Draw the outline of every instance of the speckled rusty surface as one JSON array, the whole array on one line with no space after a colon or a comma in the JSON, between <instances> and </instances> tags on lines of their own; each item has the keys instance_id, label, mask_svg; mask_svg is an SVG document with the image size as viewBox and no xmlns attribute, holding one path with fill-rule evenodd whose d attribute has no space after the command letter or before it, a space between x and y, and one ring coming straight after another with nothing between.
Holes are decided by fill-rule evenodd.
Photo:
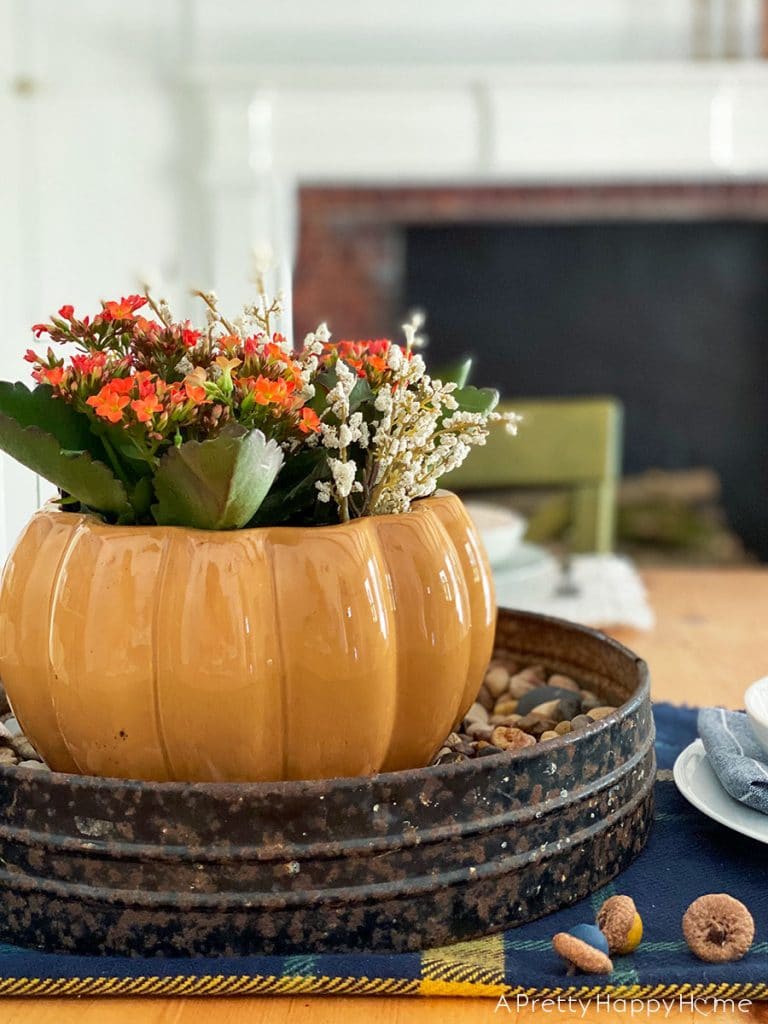
<instances>
[{"instance_id":1,"label":"speckled rusty surface","mask_svg":"<svg viewBox=\"0 0 768 1024\"><path fill-rule=\"evenodd\" d=\"M526 749L443 766L356 779L243 785L148 783L74 776L9 767L0 769L0 939L55 950L118 955L223 955L356 950L410 950L458 941L521 924L586 895L616 875L644 846L651 823L655 763L648 677L645 664L620 645L591 630L524 613L500 611L496 645L553 670L567 672L618 706L618 711L584 731Z\"/></svg>"}]
</instances>

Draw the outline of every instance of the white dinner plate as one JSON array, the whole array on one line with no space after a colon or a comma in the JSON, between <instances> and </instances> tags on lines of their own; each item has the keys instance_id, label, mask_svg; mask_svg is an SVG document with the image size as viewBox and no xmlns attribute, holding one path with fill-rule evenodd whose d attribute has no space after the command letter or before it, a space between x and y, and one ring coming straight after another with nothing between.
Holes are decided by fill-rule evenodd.
<instances>
[{"instance_id":1,"label":"white dinner plate","mask_svg":"<svg viewBox=\"0 0 768 1024\"><path fill-rule=\"evenodd\" d=\"M492 567L498 606L509 607L524 606L525 601L543 601L553 596L560 579L560 566L556 558L544 549L536 545L524 542L503 563Z\"/></svg>"},{"instance_id":2,"label":"white dinner plate","mask_svg":"<svg viewBox=\"0 0 768 1024\"><path fill-rule=\"evenodd\" d=\"M486 502L468 500L463 503L479 532L486 550L491 566L496 567L509 561L522 541L528 522L520 515L506 507Z\"/></svg>"},{"instance_id":3,"label":"white dinner plate","mask_svg":"<svg viewBox=\"0 0 768 1024\"><path fill-rule=\"evenodd\" d=\"M730 797L723 788L710 764L702 741L698 739L681 752L674 765L673 776L678 789L685 798L704 814L727 827L763 843L768 843L768 816L746 806Z\"/></svg>"}]
</instances>

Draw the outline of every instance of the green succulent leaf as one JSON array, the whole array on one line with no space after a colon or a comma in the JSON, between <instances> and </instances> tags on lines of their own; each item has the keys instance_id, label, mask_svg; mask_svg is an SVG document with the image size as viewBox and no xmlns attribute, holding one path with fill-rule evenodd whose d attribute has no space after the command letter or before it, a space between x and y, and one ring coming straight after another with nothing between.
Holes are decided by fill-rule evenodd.
<instances>
[{"instance_id":1,"label":"green succulent leaf","mask_svg":"<svg viewBox=\"0 0 768 1024\"><path fill-rule=\"evenodd\" d=\"M89 452L97 459L104 460L103 444L92 430L91 423L87 416L76 411L62 399L54 398L51 386L39 385L31 390L21 382L12 383L0 381L0 412L14 420L22 427L36 427L55 438L62 450L69 452Z\"/></svg>"},{"instance_id":2,"label":"green succulent leaf","mask_svg":"<svg viewBox=\"0 0 768 1024\"><path fill-rule=\"evenodd\" d=\"M283 462L282 452L275 441L268 441L260 430L245 431L241 428L234 428L214 438L201 441L187 441L177 448L171 448L161 459L153 482L158 503L151 506L156 522L161 525L180 525L202 529L223 530L241 528L253 518L269 491Z\"/></svg>"},{"instance_id":3,"label":"green succulent leaf","mask_svg":"<svg viewBox=\"0 0 768 1024\"><path fill-rule=\"evenodd\" d=\"M65 449L57 437L34 425L26 425L5 412L0 412L0 448L29 468L95 511L123 518L131 516L131 507L124 487L107 465L94 459L90 452Z\"/></svg>"},{"instance_id":4,"label":"green succulent leaf","mask_svg":"<svg viewBox=\"0 0 768 1024\"><path fill-rule=\"evenodd\" d=\"M249 526L272 525L286 522L314 509L317 497L315 482L328 475L327 450L317 447L292 456L285 465L275 485L265 499Z\"/></svg>"},{"instance_id":5,"label":"green succulent leaf","mask_svg":"<svg viewBox=\"0 0 768 1024\"><path fill-rule=\"evenodd\" d=\"M467 386L458 389L452 393L461 411L486 415L494 410L499 401L499 391L489 388L478 388L471 386Z\"/></svg>"},{"instance_id":6,"label":"green succulent leaf","mask_svg":"<svg viewBox=\"0 0 768 1024\"><path fill-rule=\"evenodd\" d=\"M438 380L444 383L455 383L458 389L464 388L467 383L473 366L473 359L469 357L449 364L446 364L430 372L430 377L434 380Z\"/></svg>"}]
</instances>

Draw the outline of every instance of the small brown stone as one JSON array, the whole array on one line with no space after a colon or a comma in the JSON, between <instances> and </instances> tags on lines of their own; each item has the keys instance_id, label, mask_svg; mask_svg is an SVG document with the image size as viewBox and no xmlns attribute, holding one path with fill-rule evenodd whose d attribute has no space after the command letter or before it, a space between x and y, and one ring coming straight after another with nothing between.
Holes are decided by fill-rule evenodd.
<instances>
[{"instance_id":1,"label":"small brown stone","mask_svg":"<svg viewBox=\"0 0 768 1024\"><path fill-rule=\"evenodd\" d=\"M600 721L616 711L616 708L612 706L601 706L603 707L593 708L587 712L587 716L594 721Z\"/></svg>"},{"instance_id":2,"label":"small brown stone","mask_svg":"<svg viewBox=\"0 0 768 1024\"><path fill-rule=\"evenodd\" d=\"M555 732L560 735L565 735L572 731L572 726L570 721L562 721L555 726Z\"/></svg>"},{"instance_id":3,"label":"small brown stone","mask_svg":"<svg viewBox=\"0 0 768 1024\"><path fill-rule=\"evenodd\" d=\"M518 727L522 717L518 713L513 713L508 715L495 715L490 717L490 724L494 726L513 726Z\"/></svg>"},{"instance_id":4,"label":"small brown stone","mask_svg":"<svg viewBox=\"0 0 768 1024\"><path fill-rule=\"evenodd\" d=\"M571 722L572 731L579 731L594 724L594 720L587 716L581 714L574 717Z\"/></svg>"},{"instance_id":5,"label":"small brown stone","mask_svg":"<svg viewBox=\"0 0 768 1024\"><path fill-rule=\"evenodd\" d=\"M510 677L508 672L505 667L497 666L488 670L485 675L484 684L490 693L494 698L499 698L507 689Z\"/></svg>"},{"instance_id":6,"label":"small brown stone","mask_svg":"<svg viewBox=\"0 0 768 1024\"><path fill-rule=\"evenodd\" d=\"M539 717L540 716L529 715L520 720L517 724L518 728L535 737L539 737L546 731L554 730L556 724L553 720Z\"/></svg>"},{"instance_id":7,"label":"small brown stone","mask_svg":"<svg viewBox=\"0 0 768 1024\"><path fill-rule=\"evenodd\" d=\"M477 703L481 704L487 712L492 709L494 703L494 699L487 687L483 684L480 688L477 697Z\"/></svg>"},{"instance_id":8,"label":"small brown stone","mask_svg":"<svg viewBox=\"0 0 768 1024\"><path fill-rule=\"evenodd\" d=\"M508 664L508 659L503 651L496 650L493 654L492 658L489 663L487 668L489 669L501 667L509 671Z\"/></svg>"},{"instance_id":9,"label":"small brown stone","mask_svg":"<svg viewBox=\"0 0 768 1024\"><path fill-rule=\"evenodd\" d=\"M521 698L525 693L529 692L538 686L538 682L518 674L510 678L508 689L510 696L516 699Z\"/></svg>"},{"instance_id":10,"label":"small brown stone","mask_svg":"<svg viewBox=\"0 0 768 1024\"><path fill-rule=\"evenodd\" d=\"M475 721L484 722L488 721L489 714L487 709L483 707L483 705L478 702L474 702L464 716L464 720L468 722Z\"/></svg>"},{"instance_id":11,"label":"small brown stone","mask_svg":"<svg viewBox=\"0 0 768 1024\"><path fill-rule=\"evenodd\" d=\"M23 735L14 737L12 741L13 748L20 760L41 760L40 756L30 742L23 736Z\"/></svg>"},{"instance_id":12,"label":"small brown stone","mask_svg":"<svg viewBox=\"0 0 768 1024\"><path fill-rule=\"evenodd\" d=\"M541 684L545 684L547 677L547 670L541 665L532 665L526 667L520 674L524 674Z\"/></svg>"},{"instance_id":13,"label":"small brown stone","mask_svg":"<svg viewBox=\"0 0 768 1024\"><path fill-rule=\"evenodd\" d=\"M553 674L547 681L547 685L552 686L571 691L575 693L580 693L580 686L572 678L559 674Z\"/></svg>"},{"instance_id":14,"label":"small brown stone","mask_svg":"<svg viewBox=\"0 0 768 1024\"><path fill-rule=\"evenodd\" d=\"M499 726L492 732L490 743L504 750L510 750L521 749L530 746L535 745L535 739L518 728L505 726Z\"/></svg>"},{"instance_id":15,"label":"small brown stone","mask_svg":"<svg viewBox=\"0 0 768 1024\"><path fill-rule=\"evenodd\" d=\"M438 757L435 763L439 765L459 763L462 763L468 760L467 756L458 752L450 751L446 754Z\"/></svg>"},{"instance_id":16,"label":"small brown stone","mask_svg":"<svg viewBox=\"0 0 768 1024\"><path fill-rule=\"evenodd\" d=\"M543 732L539 738L539 742L544 742L555 739L559 739L560 735L554 730L548 730Z\"/></svg>"},{"instance_id":17,"label":"small brown stone","mask_svg":"<svg viewBox=\"0 0 768 1024\"><path fill-rule=\"evenodd\" d=\"M509 651L496 649L493 653L493 656L488 667L492 668L500 666L506 669L511 676L518 671L518 666L517 662L513 656Z\"/></svg>"},{"instance_id":18,"label":"small brown stone","mask_svg":"<svg viewBox=\"0 0 768 1024\"><path fill-rule=\"evenodd\" d=\"M682 921L683 934L690 949L701 960L711 963L720 963L737 960L743 957L753 943L755 928L753 918L746 906L728 894L720 893L704 895L695 900L687 909Z\"/></svg>"},{"instance_id":19,"label":"small brown stone","mask_svg":"<svg viewBox=\"0 0 768 1024\"><path fill-rule=\"evenodd\" d=\"M597 707L604 706L603 700L590 691L586 690L582 690L580 694L582 706L586 711Z\"/></svg>"},{"instance_id":20,"label":"small brown stone","mask_svg":"<svg viewBox=\"0 0 768 1024\"><path fill-rule=\"evenodd\" d=\"M547 701L533 708L530 713L532 715L536 715L542 718L552 719L557 720L557 714L559 703L559 699L556 699Z\"/></svg>"},{"instance_id":21,"label":"small brown stone","mask_svg":"<svg viewBox=\"0 0 768 1024\"><path fill-rule=\"evenodd\" d=\"M518 702L508 697L505 697L497 702L494 708L494 714L497 715L504 716L516 713Z\"/></svg>"},{"instance_id":22,"label":"small brown stone","mask_svg":"<svg viewBox=\"0 0 768 1024\"><path fill-rule=\"evenodd\" d=\"M489 723L473 722L468 727L467 732L470 738L475 741L488 741L493 731L493 726Z\"/></svg>"}]
</instances>

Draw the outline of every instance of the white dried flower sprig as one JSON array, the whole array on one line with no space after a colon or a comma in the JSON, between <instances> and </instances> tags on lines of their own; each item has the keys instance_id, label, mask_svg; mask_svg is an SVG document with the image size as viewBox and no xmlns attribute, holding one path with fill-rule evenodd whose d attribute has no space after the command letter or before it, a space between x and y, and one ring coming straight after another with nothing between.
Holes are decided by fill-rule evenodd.
<instances>
[{"instance_id":1,"label":"white dried flower sprig","mask_svg":"<svg viewBox=\"0 0 768 1024\"><path fill-rule=\"evenodd\" d=\"M403 326L406 342L405 349L391 344L386 357L390 381L381 385L373 401L376 418L366 423L361 412L350 412L350 397L358 377L339 359L335 365L337 382L327 395L327 403L336 423L322 422L318 442L328 449L332 480L315 483L321 502L336 501L342 522L350 518L350 509L356 516L407 512L414 500L433 494L441 477L460 466L473 446L486 444L489 421L504 421L509 432L515 433L519 417L513 413L474 413L461 410L454 394L458 385L429 378L422 357L412 351L421 344L418 332L424 320L419 313ZM352 446L357 446L359 463L351 455ZM321 329L307 338L315 344ZM330 337L324 329L322 344ZM354 495L363 495L358 503Z\"/></svg>"},{"instance_id":2,"label":"white dried flower sprig","mask_svg":"<svg viewBox=\"0 0 768 1024\"><path fill-rule=\"evenodd\" d=\"M326 399L328 409L338 421L338 426L321 420L320 427L320 443L331 451L338 451L338 457L329 457L328 463L332 476L332 482L316 482L320 501L327 502L333 499L337 503L341 522L350 520L349 498L352 494L363 492L363 484L357 480L358 464L348 456L350 447L354 442L365 448L368 442L368 429L360 413L351 413L350 399L357 380L356 374L342 361L336 363L336 384L329 390ZM312 343L326 344L331 337L325 324L321 324L313 336Z\"/></svg>"}]
</instances>

